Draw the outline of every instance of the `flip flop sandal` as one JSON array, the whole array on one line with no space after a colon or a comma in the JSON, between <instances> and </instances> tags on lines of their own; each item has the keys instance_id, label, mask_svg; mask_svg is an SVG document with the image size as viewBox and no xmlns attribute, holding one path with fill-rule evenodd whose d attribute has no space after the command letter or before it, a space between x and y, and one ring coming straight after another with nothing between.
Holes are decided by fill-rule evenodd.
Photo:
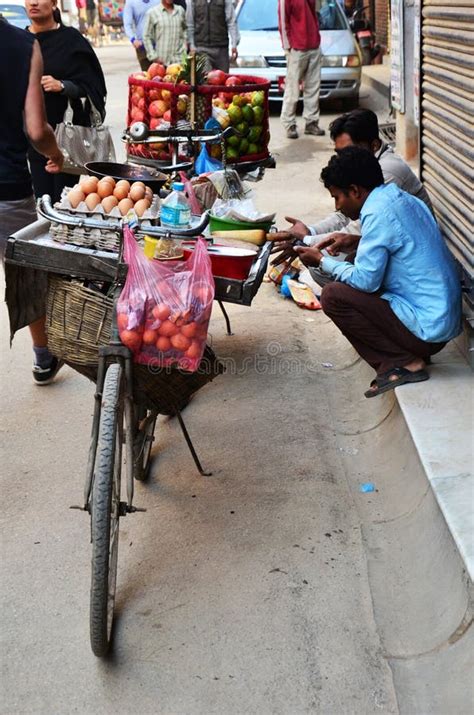
<instances>
[{"instance_id":1,"label":"flip flop sandal","mask_svg":"<svg viewBox=\"0 0 474 715\"><path fill-rule=\"evenodd\" d=\"M371 382L371 387L377 387L376 391L372 389L364 392L365 398L371 398L405 384L425 381L429 379L429 375L427 371L423 369L416 371L410 371L402 367L398 367L379 375ZM395 375L397 379L389 379Z\"/></svg>"}]
</instances>

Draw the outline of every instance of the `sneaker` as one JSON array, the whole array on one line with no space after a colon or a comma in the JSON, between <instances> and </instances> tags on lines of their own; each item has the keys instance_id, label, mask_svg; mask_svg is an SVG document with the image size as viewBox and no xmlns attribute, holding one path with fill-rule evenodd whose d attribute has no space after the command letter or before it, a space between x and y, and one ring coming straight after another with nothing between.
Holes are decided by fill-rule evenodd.
<instances>
[{"instance_id":1,"label":"sneaker","mask_svg":"<svg viewBox=\"0 0 474 715\"><path fill-rule=\"evenodd\" d=\"M40 366L36 365L33 366L33 378L35 383L40 386L46 385L51 383L54 379L56 375L64 363L60 360L55 357L54 356L51 365L47 368L41 368Z\"/></svg>"},{"instance_id":2,"label":"sneaker","mask_svg":"<svg viewBox=\"0 0 474 715\"><path fill-rule=\"evenodd\" d=\"M322 136L325 135L325 130L319 127L318 123L314 122L309 122L311 123L306 124L305 130L305 134L310 135L318 136Z\"/></svg>"},{"instance_id":3,"label":"sneaker","mask_svg":"<svg viewBox=\"0 0 474 715\"><path fill-rule=\"evenodd\" d=\"M299 137L296 125L291 125L287 130L287 138L293 139L297 139Z\"/></svg>"}]
</instances>

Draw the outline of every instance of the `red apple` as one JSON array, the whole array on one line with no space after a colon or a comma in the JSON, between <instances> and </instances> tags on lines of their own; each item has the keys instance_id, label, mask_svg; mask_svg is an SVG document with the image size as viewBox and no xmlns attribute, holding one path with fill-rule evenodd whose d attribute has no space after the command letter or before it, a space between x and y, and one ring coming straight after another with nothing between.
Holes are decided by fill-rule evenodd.
<instances>
[{"instance_id":1,"label":"red apple","mask_svg":"<svg viewBox=\"0 0 474 715\"><path fill-rule=\"evenodd\" d=\"M166 68L160 63L155 63L151 64L147 71L150 79L154 79L155 77L162 78L166 73Z\"/></svg>"},{"instance_id":2,"label":"red apple","mask_svg":"<svg viewBox=\"0 0 474 715\"><path fill-rule=\"evenodd\" d=\"M226 82L228 75L224 72L220 70L211 70L207 75L207 83L211 85L222 85L226 84Z\"/></svg>"},{"instance_id":3,"label":"red apple","mask_svg":"<svg viewBox=\"0 0 474 715\"><path fill-rule=\"evenodd\" d=\"M162 100L156 100L150 104L149 108L149 112L150 116L155 117L162 117L166 111L167 107L166 103Z\"/></svg>"}]
</instances>

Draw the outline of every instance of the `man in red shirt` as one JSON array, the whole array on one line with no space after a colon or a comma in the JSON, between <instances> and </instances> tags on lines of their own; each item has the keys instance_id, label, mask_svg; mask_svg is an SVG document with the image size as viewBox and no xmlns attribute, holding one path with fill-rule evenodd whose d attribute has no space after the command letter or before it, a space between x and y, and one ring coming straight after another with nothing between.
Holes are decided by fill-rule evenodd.
<instances>
[{"instance_id":1,"label":"man in red shirt","mask_svg":"<svg viewBox=\"0 0 474 715\"><path fill-rule=\"evenodd\" d=\"M300 84L304 82L304 92L303 96L304 104L303 116L305 120L305 134L320 136L325 134L324 130L319 127L319 104L321 59L319 26L316 6L317 0L278 0L279 29L287 61L287 70L281 120L287 132L288 138L294 139L299 138L296 123L296 110L300 92Z\"/></svg>"}]
</instances>

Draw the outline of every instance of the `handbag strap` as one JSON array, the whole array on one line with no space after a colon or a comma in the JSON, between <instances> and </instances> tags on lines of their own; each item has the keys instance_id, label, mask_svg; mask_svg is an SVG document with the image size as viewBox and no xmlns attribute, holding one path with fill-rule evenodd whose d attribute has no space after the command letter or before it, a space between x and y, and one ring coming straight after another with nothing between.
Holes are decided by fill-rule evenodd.
<instances>
[{"instance_id":1,"label":"handbag strap","mask_svg":"<svg viewBox=\"0 0 474 715\"><path fill-rule=\"evenodd\" d=\"M101 127L103 123L102 118L100 112L96 108L89 96L85 97L89 101L91 109L90 114L91 122L91 126L96 128ZM73 108L70 100L68 97L68 102L66 110L64 116L63 121L65 125L72 126L73 124Z\"/></svg>"}]
</instances>

